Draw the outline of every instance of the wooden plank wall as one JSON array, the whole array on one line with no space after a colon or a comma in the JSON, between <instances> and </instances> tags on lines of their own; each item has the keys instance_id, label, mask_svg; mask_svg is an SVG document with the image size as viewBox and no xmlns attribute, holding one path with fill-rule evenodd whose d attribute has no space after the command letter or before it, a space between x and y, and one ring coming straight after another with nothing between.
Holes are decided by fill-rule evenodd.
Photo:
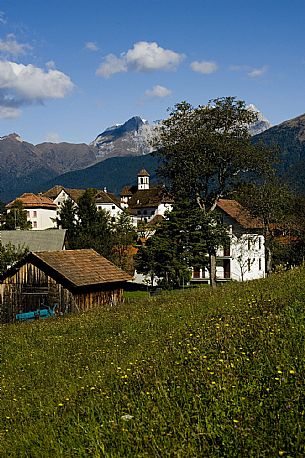
<instances>
[{"instance_id":1,"label":"wooden plank wall","mask_svg":"<svg viewBox=\"0 0 305 458\"><path fill-rule=\"evenodd\" d=\"M5 322L13 322L17 313L34 310L40 307L42 302L42 296L28 295L23 293L24 287L29 288L29 287L46 288L48 292L46 297L45 295L42 303L53 308L54 304L58 304L57 311L60 314L73 313L79 313L97 307L101 307L107 305L114 305L123 301L123 290L119 285L114 285L113 289L109 289L109 285L106 285L104 289L98 290L91 290L87 287L86 290L73 293L50 277L45 272L29 263L23 266L13 275L5 280L0 287L0 321Z\"/></svg>"}]
</instances>

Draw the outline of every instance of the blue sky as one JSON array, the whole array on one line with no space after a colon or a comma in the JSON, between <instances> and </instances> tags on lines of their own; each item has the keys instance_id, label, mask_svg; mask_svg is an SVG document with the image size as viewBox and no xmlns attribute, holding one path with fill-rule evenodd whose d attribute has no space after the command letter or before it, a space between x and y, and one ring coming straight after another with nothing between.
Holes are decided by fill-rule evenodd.
<instances>
[{"instance_id":1,"label":"blue sky","mask_svg":"<svg viewBox=\"0 0 305 458\"><path fill-rule=\"evenodd\" d=\"M150 122L167 117L167 109L183 99L196 106L216 97L233 96L255 105L273 125L302 114L305 110L305 0L257 0L253 2L245 0L132 0L128 1L78 0L0 0L0 136L16 131L25 140L35 144L46 141L90 142L108 126L125 121L132 116L138 115Z\"/></svg>"}]
</instances>

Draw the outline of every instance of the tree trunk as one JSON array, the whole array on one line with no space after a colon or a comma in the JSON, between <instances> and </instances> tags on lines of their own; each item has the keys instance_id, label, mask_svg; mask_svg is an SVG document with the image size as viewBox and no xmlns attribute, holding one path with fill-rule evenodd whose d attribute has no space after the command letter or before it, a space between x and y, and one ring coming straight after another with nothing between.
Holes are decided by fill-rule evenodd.
<instances>
[{"instance_id":1,"label":"tree trunk","mask_svg":"<svg viewBox=\"0 0 305 458\"><path fill-rule=\"evenodd\" d=\"M270 248L270 247L265 245L265 264L266 276L269 276L272 270L272 252Z\"/></svg>"},{"instance_id":2,"label":"tree trunk","mask_svg":"<svg viewBox=\"0 0 305 458\"><path fill-rule=\"evenodd\" d=\"M271 235L268 227L267 225L267 229L264 234L264 238L265 256L265 270L266 276L269 276L272 271L272 257L271 243Z\"/></svg>"},{"instance_id":3,"label":"tree trunk","mask_svg":"<svg viewBox=\"0 0 305 458\"><path fill-rule=\"evenodd\" d=\"M214 248L209 251L209 266L210 284L213 289L217 288L216 287L216 252Z\"/></svg>"}]
</instances>

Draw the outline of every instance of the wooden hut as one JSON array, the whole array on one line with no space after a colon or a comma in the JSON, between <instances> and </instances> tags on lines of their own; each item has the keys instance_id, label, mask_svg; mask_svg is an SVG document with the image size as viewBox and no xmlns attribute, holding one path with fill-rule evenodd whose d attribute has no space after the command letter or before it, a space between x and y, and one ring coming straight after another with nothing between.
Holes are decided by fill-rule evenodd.
<instances>
[{"instance_id":1,"label":"wooden hut","mask_svg":"<svg viewBox=\"0 0 305 458\"><path fill-rule=\"evenodd\" d=\"M0 278L0 318L2 322L13 322L17 314L39 310L46 307L53 309L55 305L58 312L62 314L79 312L109 304L115 304L123 301L123 285L133 278L92 249L72 250L46 252L31 252L7 271Z\"/></svg>"}]
</instances>

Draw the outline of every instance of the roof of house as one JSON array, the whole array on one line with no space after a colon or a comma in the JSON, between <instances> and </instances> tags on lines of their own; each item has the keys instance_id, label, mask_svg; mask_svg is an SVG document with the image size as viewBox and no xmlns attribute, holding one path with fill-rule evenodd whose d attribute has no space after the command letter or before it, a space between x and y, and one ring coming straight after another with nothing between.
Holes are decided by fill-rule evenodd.
<instances>
[{"instance_id":1,"label":"roof of house","mask_svg":"<svg viewBox=\"0 0 305 458\"><path fill-rule=\"evenodd\" d=\"M133 185L134 186L124 186L120 194L122 197L127 196L132 196L137 190L138 189L137 186Z\"/></svg>"},{"instance_id":2,"label":"roof of house","mask_svg":"<svg viewBox=\"0 0 305 458\"><path fill-rule=\"evenodd\" d=\"M77 202L80 197L85 193L85 189L79 189L67 188L63 186L59 185L55 185L55 186L42 194L43 196L48 197L53 200L55 200L63 189L74 202Z\"/></svg>"},{"instance_id":3,"label":"roof of house","mask_svg":"<svg viewBox=\"0 0 305 458\"><path fill-rule=\"evenodd\" d=\"M95 199L96 203L109 203L114 204L118 206L120 206L120 204L114 194L102 191L100 191L96 194Z\"/></svg>"},{"instance_id":4,"label":"roof of house","mask_svg":"<svg viewBox=\"0 0 305 458\"><path fill-rule=\"evenodd\" d=\"M92 249L85 249L81 250L75 250L32 252L23 258L23 260L16 264L1 277L2 281L9 276L11 272L15 272L20 266L29 262L36 266L42 270L47 272L50 277L55 278L59 283L67 284L71 287L85 287L90 286L124 282L132 279L132 277Z\"/></svg>"},{"instance_id":5,"label":"roof of house","mask_svg":"<svg viewBox=\"0 0 305 458\"><path fill-rule=\"evenodd\" d=\"M163 186L154 186L149 189L145 190L139 190L134 193L128 202L128 206L132 209L134 208L153 207L157 206L162 203L173 203L173 199L168 193Z\"/></svg>"},{"instance_id":6,"label":"roof of house","mask_svg":"<svg viewBox=\"0 0 305 458\"><path fill-rule=\"evenodd\" d=\"M165 220L164 216L162 215L156 215L146 224L149 226L154 226L158 225L163 221Z\"/></svg>"},{"instance_id":7,"label":"roof of house","mask_svg":"<svg viewBox=\"0 0 305 458\"><path fill-rule=\"evenodd\" d=\"M252 229L263 228L263 223L259 218L255 218L251 216L250 212L239 203L235 200L223 199L219 199L216 206L224 212L241 226L248 229Z\"/></svg>"},{"instance_id":8,"label":"roof of house","mask_svg":"<svg viewBox=\"0 0 305 458\"><path fill-rule=\"evenodd\" d=\"M143 168L144 169L142 169L138 172L137 176L148 176L149 178L150 174L147 172L147 170Z\"/></svg>"},{"instance_id":9,"label":"roof of house","mask_svg":"<svg viewBox=\"0 0 305 458\"><path fill-rule=\"evenodd\" d=\"M49 198L53 200L58 196L64 187L61 185L55 185L55 186L45 192L42 193L42 195Z\"/></svg>"},{"instance_id":10,"label":"roof of house","mask_svg":"<svg viewBox=\"0 0 305 458\"><path fill-rule=\"evenodd\" d=\"M18 230L0 231L0 241L4 246L10 244L11 244L17 247L26 248L30 251L48 251L63 250L64 248L66 232L66 229L54 229L50 230L42 230L38 231L24 230Z\"/></svg>"},{"instance_id":11,"label":"roof of house","mask_svg":"<svg viewBox=\"0 0 305 458\"><path fill-rule=\"evenodd\" d=\"M24 193L19 197L15 199L6 205L6 208L10 208L13 207L16 202L17 201L21 201L25 209L26 208L47 208L56 210L57 207L50 198L46 197L42 195L38 195L31 193Z\"/></svg>"}]
</instances>

